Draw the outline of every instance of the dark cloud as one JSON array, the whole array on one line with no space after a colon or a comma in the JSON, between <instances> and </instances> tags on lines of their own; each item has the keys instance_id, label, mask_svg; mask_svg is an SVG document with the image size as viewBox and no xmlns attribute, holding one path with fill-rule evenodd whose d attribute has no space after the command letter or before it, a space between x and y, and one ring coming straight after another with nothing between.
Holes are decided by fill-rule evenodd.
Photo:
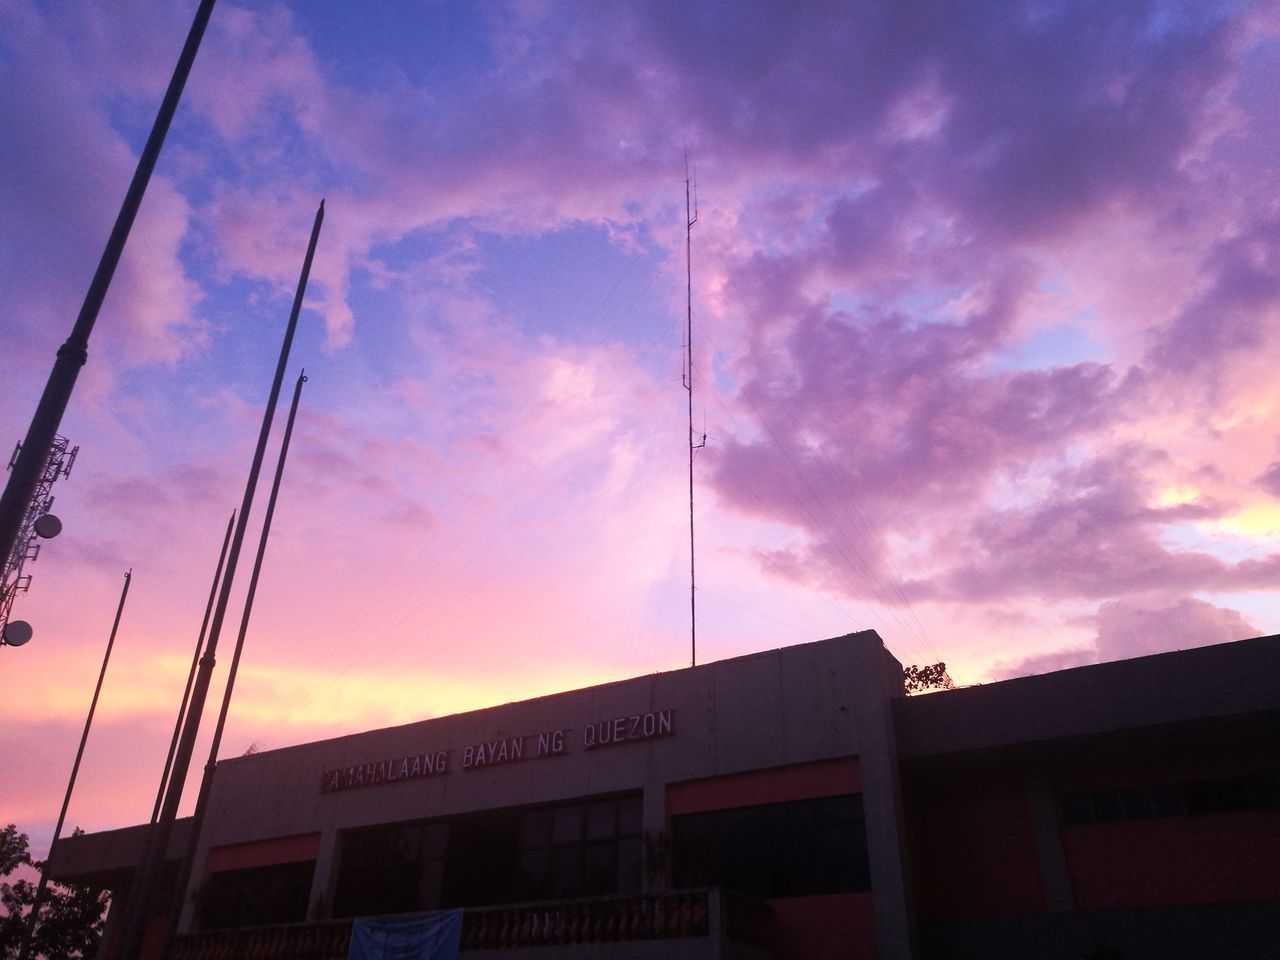
<instances>
[{"instance_id":1,"label":"dark cloud","mask_svg":"<svg viewBox=\"0 0 1280 960\"><path fill-rule=\"evenodd\" d=\"M728 162L790 163L799 171L843 169L927 192L938 207L960 215L982 232L1003 237L1037 236L1064 228L1081 215L1118 199L1146 198L1179 180L1179 162L1196 140L1213 95L1230 76L1237 23L1217 12L1154 0L1134 3L802 4L648 4L633 9L634 24L597 29L629 34L621 55L658 80L665 98L698 130L702 145ZM893 136L895 115L913 110L913 100L923 100L927 114L905 140ZM589 82L579 96L594 96Z\"/></svg>"},{"instance_id":2,"label":"dark cloud","mask_svg":"<svg viewBox=\"0 0 1280 960\"><path fill-rule=\"evenodd\" d=\"M1210 280L1207 290L1188 304L1166 327L1152 332L1154 340L1149 357L1152 366L1180 376L1205 367L1217 375L1222 361L1235 354L1261 347L1269 330L1268 319L1280 304L1280 219L1255 223L1241 233L1215 244L1205 258L1204 273Z\"/></svg>"},{"instance_id":3,"label":"dark cloud","mask_svg":"<svg viewBox=\"0 0 1280 960\"><path fill-rule=\"evenodd\" d=\"M1178 166L1184 152L1195 142L1213 93L1230 76L1232 25L1227 19L1200 13L1184 3L1095 3L1023 4L1021 17L1002 5L970 4L946 7L951 12L938 36L944 88L954 94L954 109L940 137L940 151L929 158L944 204L961 210L972 223L1005 236L1037 236L1064 228L1080 215L1119 199L1141 199L1179 179Z\"/></svg>"}]
</instances>

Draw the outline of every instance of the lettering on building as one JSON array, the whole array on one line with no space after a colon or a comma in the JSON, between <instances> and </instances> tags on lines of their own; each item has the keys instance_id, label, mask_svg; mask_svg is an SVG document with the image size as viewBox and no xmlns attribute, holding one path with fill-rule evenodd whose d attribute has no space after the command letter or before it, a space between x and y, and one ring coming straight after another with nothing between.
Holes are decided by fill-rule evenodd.
<instances>
[{"instance_id":1,"label":"lettering on building","mask_svg":"<svg viewBox=\"0 0 1280 960\"><path fill-rule=\"evenodd\" d=\"M450 755L460 753L457 769L471 771L536 759L546 759L568 754L573 728L560 728L532 734L500 737L465 745L458 751L447 749L323 770L320 783L322 794L450 774ZM589 723L582 729L581 748L587 750L674 735L673 710L667 709L608 718Z\"/></svg>"},{"instance_id":2,"label":"lettering on building","mask_svg":"<svg viewBox=\"0 0 1280 960\"><path fill-rule=\"evenodd\" d=\"M668 709L618 717L590 723L583 728L582 749L590 749L640 740L669 736L674 734L672 710Z\"/></svg>"},{"instance_id":3,"label":"lettering on building","mask_svg":"<svg viewBox=\"0 0 1280 960\"><path fill-rule=\"evenodd\" d=\"M537 735L537 750L536 757L541 758L559 755L565 753L566 736L567 730L558 729Z\"/></svg>"},{"instance_id":4,"label":"lettering on building","mask_svg":"<svg viewBox=\"0 0 1280 960\"><path fill-rule=\"evenodd\" d=\"M406 757L370 762L364 764L324 770L321 776L321 792L324 793L447 774L449 767L449 751L436 751Z\"/></svg>"}]
</instances>

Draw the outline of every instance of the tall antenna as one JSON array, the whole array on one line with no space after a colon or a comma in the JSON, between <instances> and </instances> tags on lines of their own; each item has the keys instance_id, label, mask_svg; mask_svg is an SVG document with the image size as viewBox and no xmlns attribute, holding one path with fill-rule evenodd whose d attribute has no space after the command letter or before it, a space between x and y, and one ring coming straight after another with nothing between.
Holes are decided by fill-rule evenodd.
<instances>
[{"instance_id":1,"label":"tall antenna","mask_svg":"<svg viewBox=\"0 0 1280 960\"><path fill-rule=\"evenodd\" d=\"M690 165L686 149L685 156L686 178L686 264L687 298L686 333L682 380L688 399L688 456L689 502L690 578L690 614L691 666L696 666L696 594L694 520L694 480L693 467L695 450L705 446L706 436L704 432L696 443L693 422L693 369L692 324L691 249L692 227L697 221L696 184L691 192Z\"/></svg>"},{"instance_id":2,"label":"tall antenna","mask_svg":"<svg viewBox=\"0 0 1280 960\"><path fill-rule=\"evenodd\" d=\"M124 583L108 640L104 657L80 742L71 771L66 791L50 845L50 850L59 840L91 727L131 581L131 570L125 574ZM48 879L48 859L41 867L36 892L27 916L20 943L18 955L19 960L27 960L31 953L32 940L45 898Z\"/></svg>"},{"instance_id":3,"label":"tall antenna","mask_svg":"<svg viewBox=\"0 0 1280 960\"><path fill-rule=\"evenodd\" d=\"M184 892L188 886L208 806L221 740L223 735L261 571L299 404L302 387L307 379L304 371L298 376L286 424L273 483L266 510L258 548L247 591L234 653L224 691L224 695L191 824L187 848L179 867L178 878L169 912L161 959L166 960L173 956L178 929L186 903Z\"/></svg>"},{"instance_id":4,"label":"tall antenna","mask_svg":"<svg viewBox=\"0 0 1280 960\"><path fill-rule=\"evenodd\" d=\"M55 434L46 459L23 517L13 548L0 564L0 646L20 647L30 640L33 632L29 623L10 619L12 607L18 594L28 590L32 576L24 571L24 565L38 558L41 548L39 540L53 538L62 531L62 522L50 511L54 503L51 491L56 480L69 476L80 447L70 447L68 439ZM17 462L22 446L19 442L8 465L11 471Z\"/></svg>"},{"instance_id":5,"label":"tall antenna","mask_svg":"<svg viewBox=\"0 0 1280 960\"><path fill-rule=\"evenodd\" d=\"M126 907L118 956L133 959L141 955L147 920L181 799L215 665L217 648L248 520L283 379L305 294L325 210L323 199L316 214L274 376L235 528L197 676L193 685L160 816L147 834L139 867L135 873Z\"/></svg>"}]
</instances>

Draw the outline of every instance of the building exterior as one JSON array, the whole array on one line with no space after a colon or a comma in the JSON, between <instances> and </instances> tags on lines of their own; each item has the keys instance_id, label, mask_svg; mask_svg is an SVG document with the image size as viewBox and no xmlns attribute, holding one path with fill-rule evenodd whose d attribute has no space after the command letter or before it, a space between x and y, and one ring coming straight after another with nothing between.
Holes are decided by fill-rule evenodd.
<instances>
[{"instance_id":1,"label":"building exterior","mask_svg":"<svg viewBox=\"0 0 1280 960\"><path fill-rule=\"evenodd\" d=\"M351 917L463 907L463 950L469 958L843 958L1096 957L1280 957L1280 637L1270 637L905 698L899 664L871 631L467 713L221 761L184 908L179 957L343 957ZM144 827L63 839L50 856L54 878L101 884L124 896ZM104 949L110 960L120 912L116 901ZM179 829L170 855L186 847Z\"/></svg>"}]
</instances>

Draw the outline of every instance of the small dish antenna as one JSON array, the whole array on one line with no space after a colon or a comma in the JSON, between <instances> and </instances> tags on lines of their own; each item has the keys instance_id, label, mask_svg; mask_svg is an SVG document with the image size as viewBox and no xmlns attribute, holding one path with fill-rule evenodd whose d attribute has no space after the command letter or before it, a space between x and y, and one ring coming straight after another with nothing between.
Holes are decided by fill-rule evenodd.
<instances>
[{"instance_id":1,"label":"small dish antenna","mask_svg":"<svg viewBox=\"0 0 1280 960\"><path fill-rule=\"evenodd\" d=\"M34 525L34 531L41 539L51 539L59 535L63 528L62 522L57 516L50 513L46 513L35 520Z\"/></svg>"},{"instance_id":2,"label":"small dish antenna","mask_svg":"<svg viewBox=\"0 0 1280 960\"><path fill-rule=\"evenodd\" d=\"M17 647L25 645L33 636L33 629L28 622L20 620L13 620L6 623L3 628L3 640L6 645Z\"/></svg>"}]
</instances>

